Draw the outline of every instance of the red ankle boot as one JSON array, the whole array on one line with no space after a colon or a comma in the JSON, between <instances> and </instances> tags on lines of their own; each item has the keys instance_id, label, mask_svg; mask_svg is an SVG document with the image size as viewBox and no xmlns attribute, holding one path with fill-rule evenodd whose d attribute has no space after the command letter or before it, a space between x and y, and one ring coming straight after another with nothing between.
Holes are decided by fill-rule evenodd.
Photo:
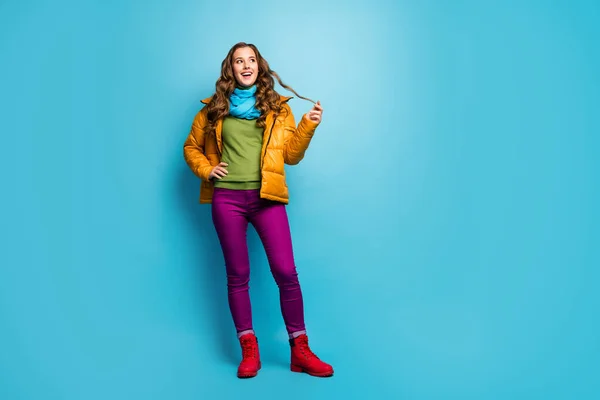
<instances>
[{"instance_id":1,"label":"red ankle boot","mask_svg":"<svg viewBox=\"0 0 600 400\"><path fill-rule=\"evenodd\" d=\"M329 377L333 375L333 370L332 366L320 360L309 348L307 335L303 334L295 338L289 340L291 348L291 371L296 372L305 372L312 376L325 377Z\"/></svg>"},{"instance_id":2,"label":"red ankle boot","mask_svg":"<svg viewBox=\"0 0 600 400\"><path fill-rule=\"evenodd\" d=\"M237 376L240 378L246 378L255 377L261 367L258 345L258 341L256 337L253 333L248 333L239 338L242 350L242 360L238 368Z\"/></svg>"}]
</instances>

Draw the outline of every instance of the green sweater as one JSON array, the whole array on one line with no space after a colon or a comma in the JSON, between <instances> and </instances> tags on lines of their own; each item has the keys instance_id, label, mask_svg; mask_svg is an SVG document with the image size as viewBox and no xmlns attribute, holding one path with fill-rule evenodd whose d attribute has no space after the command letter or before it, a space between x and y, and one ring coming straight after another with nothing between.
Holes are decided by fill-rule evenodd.
<instances>
[{"instance_id":1,"label":"green sweater","mask_svg":"<svg viewBox=\"0 0 600 400\"><path fill-rule=\"evenodd\" d=\"M256 127L256 120L252 120L242 119L229 116L224 118L222 129L223 150L221 161L228 164L227 168L228 174L221 179L215 179L215 187L234 189L257 189L261 187L260 155L263 138L263 128Z\"/></svg>"}]
</instances>

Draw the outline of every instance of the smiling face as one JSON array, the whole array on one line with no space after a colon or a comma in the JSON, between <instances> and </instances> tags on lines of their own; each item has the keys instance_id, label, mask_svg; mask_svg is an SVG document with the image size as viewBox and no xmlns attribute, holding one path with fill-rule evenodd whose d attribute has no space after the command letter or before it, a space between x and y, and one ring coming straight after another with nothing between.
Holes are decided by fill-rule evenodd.
<instances>
[{"instance_id":1,"label":"smiling face","mask_svg":"<svg viewBox=\"0 0 600 400\"><path fill-rule=\"evenodd\" d=\"M238 49L233 53L232 62L233 74L238 84L243 87L250 87L256 82L258 75L258 61L254 51L249 47L243 47Z\"/></svg>"}]
</instances>

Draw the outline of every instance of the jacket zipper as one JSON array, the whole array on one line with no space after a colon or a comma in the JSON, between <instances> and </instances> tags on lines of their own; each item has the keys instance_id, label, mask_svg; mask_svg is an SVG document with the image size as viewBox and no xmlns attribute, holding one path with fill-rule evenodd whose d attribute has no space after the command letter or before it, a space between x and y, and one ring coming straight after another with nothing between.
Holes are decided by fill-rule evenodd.
<instances>
[{"instance_id":1,"label":"jacket zipper","mask_svg":"<svg viewBox=\"0 0 600 400\"><path fill-rule=\"evenodd\" d=\"M279 114L278 114L274 116L274 118L268 138L267 143L265 147L265 150L262 157L260 166L261 172L264 162L264 157L265 159L267 149L270 142L271 134L272 136L272 131L276 122L277 118ZM288 100L286 102L290 100L288 98Z\"/></svg>"},{"instance_id":2,"label":"jacket zipper","mask_svg":"<svg viewBox=\"0 0 600 400\"><path fill-rule=\"evenodd\" d=\"M275 123L277 118L274 118L274 120L270 130L269 133L268 139L265 148L262 159L261 160L261 172L264 162L264 157L265 159L267 149L270 142L270 140Z\"/></svg>"}]
</instances>

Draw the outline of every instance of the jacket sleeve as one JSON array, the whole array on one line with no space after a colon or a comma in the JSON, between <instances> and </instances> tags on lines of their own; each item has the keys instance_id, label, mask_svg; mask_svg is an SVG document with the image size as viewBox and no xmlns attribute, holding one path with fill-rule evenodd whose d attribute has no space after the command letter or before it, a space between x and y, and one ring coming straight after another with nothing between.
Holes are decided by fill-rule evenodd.
<instances>
[{"instance_id":1,"label":"jacket sleeve","mask_svg":"<svg viewBox=\"0 0 600 400\"><path fill-rule=\"evenodd\" d=\"M197 115L194 120L189 134L183 146L184 157L186 162L195 175L203 180L208 181L209 179L209 175L213 168L205 154L205 136L204 131L207 123L207 119L205 110L201 110Z\"/></svg>"},{"instance_id":2,"label":"jacket sleeve","mask_svg":"<svg viewBox=\"0 0 600 400\"><path fill-rule=\"evenodd\" d=\"M295 120L292 111L288 104L284 104L284 109L286 113L284 131L285 129L284 144L284 161L286 164L293 165L298 164L303 158L318 125L318 124L310 120L303 115L300 122L296 128Z\"/></svg>"}]
</instances>

